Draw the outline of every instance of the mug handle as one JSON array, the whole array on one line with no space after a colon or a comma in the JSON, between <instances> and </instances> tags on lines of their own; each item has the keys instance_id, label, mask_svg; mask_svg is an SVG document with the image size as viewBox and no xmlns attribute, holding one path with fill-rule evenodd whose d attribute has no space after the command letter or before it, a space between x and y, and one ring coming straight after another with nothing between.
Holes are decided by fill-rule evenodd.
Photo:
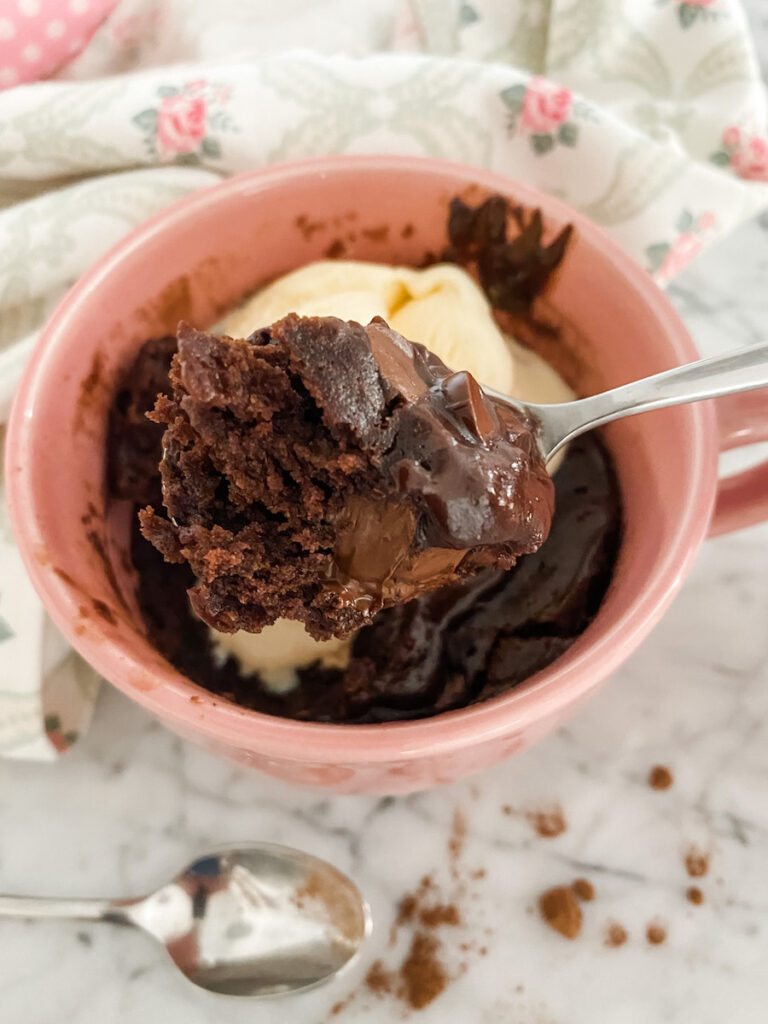
<instances>
[{"instance_id":1,"label":"mug handle","mask_svg":"<svg viewBox=\"0 0 768 1024\"><path fill-rule=\"evenodd\" d=\"M753 525L768 519L768 460L755 466L720 480L713 514L708 535L714 537ZM763 389L729 396L718 400L717 405L720 434L720 450L725 451L755 443L768 441L768 391Z\"/></svg>"}]
</instances>

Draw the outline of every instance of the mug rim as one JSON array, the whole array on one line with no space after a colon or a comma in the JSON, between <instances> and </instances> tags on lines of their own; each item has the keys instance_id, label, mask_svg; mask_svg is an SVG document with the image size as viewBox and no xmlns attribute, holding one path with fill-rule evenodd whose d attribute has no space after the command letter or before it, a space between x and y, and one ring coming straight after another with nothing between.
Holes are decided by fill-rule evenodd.
<instances>
[{"instance_id":1,"label":"mug rim","mask_svg":"<svg viewBox=\"0 0 768 1024\"><path fill-rule=\"evenodd\" d=\"M441 159L374 154L310 158L248 171L188 195L142 223L104 254L67 293L42 329L16 395L8 425L6 444L6 486L12 527L24 564L48 613L73 647L101 674L131 698L160 717L217 742L281 759L356 764L434 757L507 734L512 726L517 734L580 699L623 662L659 620L687 575L707 530L715 498L717 438L715 412L710 402L687 406L694 443L690 456L693 485L679 511L672 540L655 566L650 584L599 638L590 643L580 643L590 625L569 651L566 665L561 657L511 690L484 702L421 719L365 725L300 721L246 709L200 687L161 658L150 665L125 642L103 634L75 633L73 597L48 560L36 555L48 548L35 513L36 498L24 456L35 433L34 408L36 395L46 378L46 357L70 338L70 324L98 291L99 285L123 260L157 236L173 229L179 222L231 195L245 196L310 176L324 177L349 170L425 174L436 179L451 177L514 197L575 224L585 244L606 252L626 287L638 293L657 320L665 322L665 345L680 362L699 359L693 340L666 296L647 272L596 225L563 202L503 174ZM139 686L135 679L153 675L153 686Z\"/></svg>"}]
</instances>

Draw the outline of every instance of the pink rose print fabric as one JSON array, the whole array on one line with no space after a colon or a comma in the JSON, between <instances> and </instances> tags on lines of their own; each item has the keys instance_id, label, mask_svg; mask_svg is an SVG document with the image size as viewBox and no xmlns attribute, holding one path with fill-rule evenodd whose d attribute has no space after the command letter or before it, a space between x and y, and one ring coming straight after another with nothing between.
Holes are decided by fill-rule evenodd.
<instances>
[{"instance_id":1,"label":"pink rose print fabric","mask_svg":"<svg viewBox=\"0 0 768 1024\"><path fill-rule=\"evenodd\" d=\"M95 31L116 5L117 0L4 0L0 5L0 90L48 77L73 58L84 48Z\"/></svg>"},{"instance_id":2,"label":"pink rose print fabric","mask_svg":"<svg viewBox=\"0 0 768 1024\"><path fill-rule=\"evenodd\" d=\"M207 114L205 99L201 96L186 92L162 98L158 111L156 131L158 148L162 155L182 154L194 151L205 135Z\"/></svg>"},{"instance_id":3,"label":"pink rose print fabric","mask_svg":"<svg viewBox=\"0 0 768 1024\"><path fill-rule=\"evenodd\" d=\"M539 77L533 77L524 95L522 109L518 123L520 130L534 134L550 134L567 121L572 105L571 91Z\"/></svg>"},{"instance_id":4,"label":"pink rose print fabric","mask_svg":"<svg viewBox=\"0 0 768 1024\"><path fill-rule=\"evenodd\" d=\"M540 76L533 76L527 85L518 84L502 91L501 97L511 113L509 124L510 134L528 136L534 152L540 155L546 154L558 144L573 147L577 145L579 132L578 125L572 117L574 103L572 94L569 89Z\"/></svg>"},{"instance_id":5,"label":"pink rose print fabric","mask_svg":"<svg viewBox=\"0 0 768 1024\"><path fill-rule=\"evenodd\" d=\"M200 162L201 158L218 159L222 152L218 135L234 130L234 124L226 109L231 93L229 86L199 78L185 83L181 86L161 85L157 91L157 105L147 108L133 117L134 123L144 135L145 146L149 154L163 162L173 162L192 165Z\"/></svg>"},{"instance_id":6,"label":"pink rose print fabric","mask_svg":"<svg viewBox=\"0 0 768 1024\"><path fill-rule=\"evenodd\" d=\"M744 180L768 183L768 138L748 132L736 126L730 126L722 134L722 148L712 155L711 160L718 165L728 167L734 173Z\"/></svg>"},{"instance_id":7,"label":"pink rose print fabric","mask_svg":"<svg viewBox=\"0 0 768 1024\"><path fill-rule=\"evenodd\" d=\"M718 227L717 216L711 211L705 211L697 215L688 209L682 209L676 226L677 234L669 241L660 242L649 246L646 252L648 269L653 273L658 283L664 285L693 261L706 246L707 240Z\"/></svg>"}]
</instances>

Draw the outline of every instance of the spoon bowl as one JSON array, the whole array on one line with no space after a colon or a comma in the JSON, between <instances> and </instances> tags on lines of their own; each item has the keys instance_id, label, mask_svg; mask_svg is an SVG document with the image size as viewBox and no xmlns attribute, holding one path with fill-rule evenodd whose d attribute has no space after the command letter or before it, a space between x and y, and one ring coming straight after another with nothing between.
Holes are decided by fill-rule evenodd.
<instances>
[{"instance_id":1,"label":"spoon bowl","mask_svg":"<svg viewBox=\"0 0 768 1024\"><path fill-rule=\"evenodd\" d=\"M31 917L65 917L138 926L163 944L178 969L196 986L221 994L257 997L297 991L313 987L335 975L356 957L370 931L370 916L366 902L355 885L335 867L307 853L274 844L260 843L222 849L197 858L171 881L146 897L117 900L61 900L0 896L0 916Z\"/></svg>"}]
</instances>

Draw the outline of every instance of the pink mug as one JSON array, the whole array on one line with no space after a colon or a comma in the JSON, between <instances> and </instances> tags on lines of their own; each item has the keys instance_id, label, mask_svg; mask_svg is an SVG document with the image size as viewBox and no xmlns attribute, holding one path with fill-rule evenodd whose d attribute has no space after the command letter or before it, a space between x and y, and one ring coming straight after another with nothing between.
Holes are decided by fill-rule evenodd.
<instances>
[{"instance_id":1,"label":"pink mug","mask_svg":"<svg viewBox=\"0 0 768 1024\"><path fill-rule=\"evenodd\" d=\"M543 211L549 233L570 222L577 229L569 252L547 299L574 328L578 357L589 387L612 387L697 358L694 344L666 297L643 271L595 226L560 202L500 175L439 161L376 155L326 158L243 174L173 205L124 239L76 284L45 327L25 373L8 430L6 479L13 527L25 563L50 615L76 649L111 682L182 736L287 781L346 793L403 793L454 780L483 769L533 742L556 726L632 652L657 622L682 583L704 538L768 518L768 463L718 482L718 451L768 438L763 392L723 401L720 430L712 403L683 406L617 422L604 431L618 470L625 512L624 536L613 581L596 619L566 653L522 685L487 703L417 721L382 725L351 726L296 722L243 709L191 683L164 660L146 639L133 596L132 568L127 558L128 510L105 505L105 429L116 376L144 340L174 331L180 317L205 326L264 281L325 255L414 265L444 246L447 203L458 193L474 199L496 192Z\"/></svg>"}]
</instances>

